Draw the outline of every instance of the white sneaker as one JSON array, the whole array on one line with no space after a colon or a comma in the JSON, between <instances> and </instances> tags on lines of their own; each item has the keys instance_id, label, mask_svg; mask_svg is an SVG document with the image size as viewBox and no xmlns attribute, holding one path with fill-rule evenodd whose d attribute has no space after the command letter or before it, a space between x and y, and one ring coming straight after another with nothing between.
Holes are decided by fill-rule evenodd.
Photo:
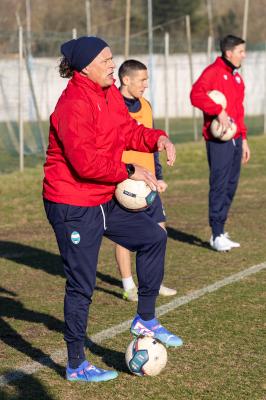
<instances>
[{"instance_id":1,"label":"white sneaker","mask_svg":"<svg viewBox=\"0 0 266 400\"><path fill-rule=\"evenodd\" d=\"M177 294L177 291L175 289L169 288L165 286L162 284L161 284L159 292L160 295L165 296L172 296Z\"/></svg>"},{"instance_id":2,"label":"white sneaker","mask_svg":"<svg viewBox=\"0 0 266 400\"><path fill-rule=\"evenodd\" d=\"M240 247L240 243L232 241L230 238L230 236L228 232L225 233L220 235L221 236L223 236L227 241L231 248L238 248ZM210 244L212 248L213 246L213 236L211 236L210 240Z\"/></svg>"},{"instance_id":3,"label":"white sneaker","mask_svg":"<svg viewBox=\"0 0 266 400\"><path fill-rule=\"evenodd\" d=\"M228 232L224 233L223 235L229 242L231 246L231 248L238 248L240 247L240 243L233 241L230 239L230 236Z\"/></svg>"},{"instance_id":4,"label":"white sneaker","mask_svg":"<svg viewBox=\"0 0 266 400\"><path fill-rule=\"evenodd\" d=\"M137 287L135 287L133 288L123 292L123 299L132 302L137 302L138 300L138 294ZM159 294L163 296L172 296L177 294L177 291L174 289L169 288L163 285L160 286Z\"/></svg>"},{"instance_id":5,"label":"white sneaker","mask_svg":"<svg viewBox=\"0 0 266 400\"><path fill-rule=\"evenodd\" d=\"M138 300L138 291L136 286L133 288L128 290L124 290L123 293L123 299L131 302L137 302Z\"/></svg>"},{"instance_id":6,"label":"white sneaker","mask_svg":"<svg viewBox=\"0 0 266 400\"><path fill-rule=\"evenodd\" d=\"M210 244L213 249L217 251L228 251L232 248L230 244L229 239L227 239L222 233L221 235L216 237L214 241L211 237L210 242Z\"/></svg>"}]
</instances>

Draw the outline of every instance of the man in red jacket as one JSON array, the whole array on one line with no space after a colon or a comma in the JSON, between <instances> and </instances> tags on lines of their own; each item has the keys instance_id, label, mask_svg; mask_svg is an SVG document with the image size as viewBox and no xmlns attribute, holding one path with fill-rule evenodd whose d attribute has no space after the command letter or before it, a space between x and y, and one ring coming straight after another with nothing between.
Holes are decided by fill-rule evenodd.
<instances>
[{"instance_id":1,"label":"man in red jacket","mask_svg":"<svg viewBox=\"0 0 266 400\"><path fill-rule=\"evenodd\" d=\"M175 160L175 149L164 131L146 128L130 117L122 97L113 80L114 64L111 51L106 42L97 37L83 37L64 43L61 47L63 58L59 67L61 76L71 78L60 98L50 119L49 143L44 171L43 197L47 217L55 232L67 280L66 285L64 308L65 328L64 338L67 344L68 358L66 376L69 381L103 381L113 379L117 376L117 372L104 370L94 366L86 360L84 348L89 306L95 285L98 254L103 235L127 249L137 252L136 263L139 282L137 314L132 322L130 330L133 335L150 335L169 346L176 347L182 345L182 340L161 326L155 317L155 303L163 277L167 236L164 230L145 213L131 213L121 208L113 198L116 184L126 179L143 180L154 190L159 186L156 177L148 170L138 165L126 164L121 161L123 151L129 149L147 152L166 150L168 165L172 166Z\"/></svg>"},{"instance_id":2,"label":"man in red jacket","mask_svg":"<svg viewBox=\"0 0 266 400\"><path fill-rule=\"evenodd\" d=\"M216 61L205 69L199 78L194 84L191 93L191 101L194 106L202 110L204 115L203 134L206 142L207 154L210 172L209 207L209 222L212 232L210 243L211 247L218 251L228 251L236 247L240 247L240 244L231 240L228 234L224 232L224 226L226 222L229 210L235 194L240 176L241 162L246 163L249 161L250 153L246 135L247 130L244 121L244 109L243 105L244 97L244 84L242 78L238 72L242 62L246 55L245 50L245 42L243 39L230 35L221 40L220 46L222 54ZM210 131L210 126L212 121L216 116L219 122L222 126L224 131L229 128L232 120L234 121L237 127L237 131L232 139L228 141L221 141L214 138ZM213 90L217 90L221 92L225 95L227 102L227 106L225 110L218 104L211 100L207 93Z\"/></svg>"}]
</instances>

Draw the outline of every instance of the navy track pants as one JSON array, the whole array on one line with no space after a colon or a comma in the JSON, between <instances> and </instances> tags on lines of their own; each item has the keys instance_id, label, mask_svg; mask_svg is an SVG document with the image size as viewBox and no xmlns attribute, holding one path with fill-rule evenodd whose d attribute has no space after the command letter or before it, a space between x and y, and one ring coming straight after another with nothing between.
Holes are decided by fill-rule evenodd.
<instances>
[{"instance_id":1,"label":"navy track pants","mask_svg":"<svg viewBox=\"0 0 266 400\"><path fill-rule=\"evenodd\" d=\"M99 251L103 235L115 242L132 251L136 251L136 266L139 286L138 290L139 296L137 313L141 316L149 315L153 318L155 311L155 303L164 274L164 261L167 238L166 232L144 212L129 212L120 207L114 199L100 206L92 207L84 207L61 204L43 200L48 219L54 229L64 267L66 278L66 283L64 307L65 327L64 337L67 343L80 343L81 348L84 343L86 332L89 307L96 281L96 271Z\"/></svg>"},{"instance_id":2,"label":"navy track pants","mask_svg":"<svg viewBox=\"0 0 266 400\"><path fill-rule=\"evenodd\" d=\"M218 236L222 233L224 233L224 226L227 219L228 213L236 191L240 174L242 154L242 137L225 142L219 141L207 141L206 144L208 161L210 173L209 180L209 223L214 237Z\"/></svg>"}]
</instances>

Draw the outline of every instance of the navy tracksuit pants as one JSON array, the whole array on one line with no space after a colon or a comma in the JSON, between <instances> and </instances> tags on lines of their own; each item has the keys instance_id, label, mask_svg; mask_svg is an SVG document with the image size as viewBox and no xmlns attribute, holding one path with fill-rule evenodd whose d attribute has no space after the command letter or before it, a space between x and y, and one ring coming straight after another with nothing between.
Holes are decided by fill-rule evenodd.
<instances>
[{"instance_id":1,"label":"navy tracksuit pants","mask_svg":"<svg viewBox=\"0 0 266 400\"><path fill-rule=\"evenodd\" d=\"M155 303L164 274L164 261L167 238L166 232L144 212L130 212L123 209L113 200L100 206L92 207L84 207L61 204L44 200L45 209L48 219L54 230L63 262L66 279L65 299L64 304L65 330L64 337L68 345L69 358L76 358L77 352L81 363L84 358L83 348L86 332L89 307L96 281L96 271L99 251L103 235L131 251L136 251L136 266L139 286L138 291L138 314L144 319L153 319L155 311Z\"/></svg>"},{"instance_id":2,"label":"navy tracksuit pants","mask_svg":"<svg viewBox=\"0 0 266 400\"><path fill-rule=\"evenodd\" d=\"M242 137L225 142L219 141L207 141L206 144L210 174L209 179L209 223L214 238L224 233L224 226L227 219L228 213L236 191L240 174L242 154Z\"/></svg>"}]
</instances>

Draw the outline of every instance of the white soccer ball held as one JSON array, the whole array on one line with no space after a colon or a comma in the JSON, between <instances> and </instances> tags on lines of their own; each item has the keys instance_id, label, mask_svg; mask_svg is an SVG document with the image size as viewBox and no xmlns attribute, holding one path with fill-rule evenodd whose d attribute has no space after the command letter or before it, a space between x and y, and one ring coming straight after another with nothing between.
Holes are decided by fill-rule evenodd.
<instances>
[{"instance_id":1,"label":"white soccer ball held","mask_svg":"<svg viewBox=\"0 0 266 400\"><path fill-rule=\"evenodd\" d=\"M222 141L227 141L233 138L237 131L237 127L234 121L229 116L230 127L226 129L223 126L216 117L211 124L210 129L211 134L212 132L213 137ZM227 105L227 100L224 94L221 92L217 90L212 90L207 93L210 98L217 104L221 105L224 110L226 109Z\"/></svg>"},{"instance_id":2,"label":"white soccer ball held","mask_svg":"<svg viewBox=\"0 0 266 400\"><path fill-rule=\"evenodd\" d=\"M221 105L223 109L226 109L227 105L227 100L224 94L221 92L217 90L212 90L207 93L210 98L217 104Z\"/></svg>"},{"instance_id":3,"label":"white soccer ball held","mask_svg":"<svg viewBox=\"0 0 266 400\"><path fill-rule=\"evenodd\" d=\"M132 211L140 211L144 210L150 206L153 202L158 192L152 190L144 181L138 181L130 179L126 179L118 184L115 191L115 196L120 205L125 208Z\"/></svg>"},{"instance_id":4,"label":"white soccer ball held","mask_svg":"<svg viewBox=\"0 0 266 400\"><path fill-rule=\"evenodd\" d=\"M224 127L219 121L216 117L212 122L210 128L210 130L214 138L218 139L222 141L227 141L233 138L237 131L237 126L230 118L230 127L226 129L224 129Z\"/></svg>"}]
</instances>

